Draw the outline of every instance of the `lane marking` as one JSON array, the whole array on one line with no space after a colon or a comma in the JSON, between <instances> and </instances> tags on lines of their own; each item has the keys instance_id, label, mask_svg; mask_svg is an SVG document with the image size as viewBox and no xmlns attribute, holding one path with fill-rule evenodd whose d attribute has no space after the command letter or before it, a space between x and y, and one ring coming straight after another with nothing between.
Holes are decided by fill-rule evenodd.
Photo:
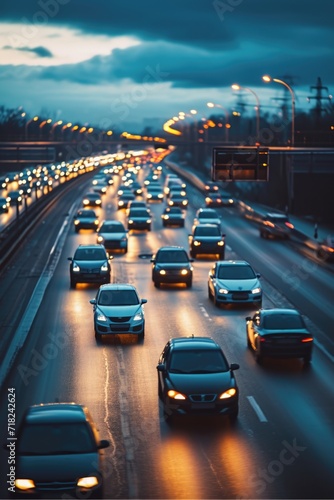
<instances>
[{"instance_id":1,"label":"lane marking","mask_svg":"<svg viewBox=\"0 0 334 500\"><path fill-rule=\"evenodd\" d=\"M258 404L253 396L247 396L247 398L249 402L254 410L260 421L261 422L268 422L267 418L266 417Z\"/></svg>"},{"instance_id":2,"label":"lane marking","mask_svg":"<svg viewBox=\"0 0 334 500\"><path fill-rule=\"evenodd\" d=\"M211 318L203 305L204 304L199 303L199 308L202 313L204 317L210 321L212 321L212 318Z\"/></svg>"}]
</instances>

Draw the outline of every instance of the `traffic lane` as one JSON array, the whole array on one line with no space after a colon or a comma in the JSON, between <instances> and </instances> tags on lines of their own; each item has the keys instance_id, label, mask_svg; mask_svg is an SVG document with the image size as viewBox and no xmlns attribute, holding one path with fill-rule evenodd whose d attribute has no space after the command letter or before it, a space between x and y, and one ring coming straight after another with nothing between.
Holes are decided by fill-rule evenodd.
<instances>
[{"instance_id":1,"label":"traffic lane","mask_svg":"<svg viewBox=\"0 0 334 500\"><path fill-rule=\"evenodd\" d=\"M251 263L254 268L285 296L303 313L309 316L326 334L329 338L333 338L331 326L334 320L334 311L330 300L334 295L334 278L333 274L314 262L300 255L294 247L285 242L264 240L260 239L255 228L237 215L226 213L224 219L224 224L226 228L226 242L240 258L244 259Z\"/></svg>"}]
</instances>

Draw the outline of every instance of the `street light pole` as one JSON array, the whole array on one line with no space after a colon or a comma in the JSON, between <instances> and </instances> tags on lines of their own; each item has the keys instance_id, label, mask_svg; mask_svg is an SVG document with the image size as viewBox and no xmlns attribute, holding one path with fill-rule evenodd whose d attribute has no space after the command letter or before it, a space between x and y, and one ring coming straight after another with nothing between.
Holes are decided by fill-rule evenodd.
<instances>
[{"instance_id":1,"label":"street light pole","mask_svg":"<svg viewBox=\"0 0 334 500\"><path fill-rule=\"evenodd\" d=\"M215 108L213 107L219 108L223 110L225 115L225 122L226 120L225 127L225 142L228 143L229 137L228 131L230 126L229 121L229 114L227 110L222 105L210 102L208 102L207 105L210 108Z\"/></svg>"},{"instance_id":2,"label":"street light pole","mask_svg":"<svg viewBox=\"0 0 334 500\"><path fill-rule=\"evenodd\" d=\"M256 136L257 140L259 139L260 125L260 102L257 94L251 89L250 88L241 86L237 84L234 84L230 87L234 90L244 90L249 92L255 97L257 105L256 106Z\"/></svg>"},{"instance_id":3,"label":"street light pole","mask_svg":"<svg viewBox=\"0 0 334 500\"><path fill-rule=\"evenodd\" d=\"M29 124L33 122L34 120L35 122L40 118L37 116L35 116L27 122L25 126L25 140L29 139L28 138L28 128Z\"/></svg>"},{"instance_id":4,"label":"street light pole","mask_svg":"<svg viewBox=\"0 0 334 500\"><path fill-rule=\"evenodd\" d=\"M272 78L268 75L264 75L262 78L264 82L268 83L272 81L279 83L285 86L289 91L291 96L292 104L291 125L291 147L294 147L294 142L295 142L294 138L295 132L295 94L292 88L284 81L280 79L274 78Z\"/></svg>"}]
</instances>

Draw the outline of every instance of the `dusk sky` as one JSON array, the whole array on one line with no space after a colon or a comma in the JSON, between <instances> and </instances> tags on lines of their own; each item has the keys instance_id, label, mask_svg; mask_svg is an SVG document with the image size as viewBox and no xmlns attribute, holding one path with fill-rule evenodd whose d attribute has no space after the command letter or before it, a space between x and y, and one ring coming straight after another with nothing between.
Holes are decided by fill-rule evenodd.
<instances>
[{"instance_id":1,"label":"dusk sky","mask_svg":"<svg viewBox=\"0 0 334 500\"><path fill-rule=\"evenodd\" d=\"M30 116L38 115L75 122L86 123L105 129L115 126L134 133L142 130L144 120L145 125L161 123L182 111L186 112L194 108L204 116L211 113L206 106L207 101L218 103L229 110L235 109L240 96L229 87L235 82L258 93L262 112L274 112L280 101L272 98L283 96L284 88L280 83L262 83L262 75L267 74L291 83L296 95L296 109L311 109L315 101L307 102L307 97L316 94L310 88L319 76L330 93L334 92L334 0L170 0L166 1L136 0L2 0L0 7L0 105L10 108L22 107ZM242 96L248 114L253 113L254 97L247 90Z\"/></svg>"}]
</instances>

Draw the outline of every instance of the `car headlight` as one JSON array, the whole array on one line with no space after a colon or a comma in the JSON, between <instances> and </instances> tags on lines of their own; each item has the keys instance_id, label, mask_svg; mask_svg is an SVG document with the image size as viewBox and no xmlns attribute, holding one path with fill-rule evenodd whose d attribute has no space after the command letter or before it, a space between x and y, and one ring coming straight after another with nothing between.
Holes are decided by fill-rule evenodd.
<instances>
[{"instance_id":1,"label":"car headlight","mask_svg":"<svg viewBox=\"0 0 334 500\"><path fill-rule=\"evenodd\" d=\"M218 244L218 246L224 246L225 242L224 244L224 241L219 241Z\"/></svg>"},{"instance_id":2,"label":"car headlight","mask_svg":"<svg viewBox=\"0 0 334 500\"><path fill-rule=\"evenodd\" d=\"M188 274L188 270L186 269L182 269L181 271L181 275L185 275Z\"/></svg>"},{"instance_id":3,"label":"car headlight","mask_svg":"<svg viewBox=\"0 0 334 500\"><path fill-rule=\"evenodd\" d=\"M83 477L78 479L77 484L78 487L88 488L92 488L98 485L99 483L98 478L95 476L86 476L88 477Z\"/></svg>"},{"instance_id":4,"label":"car headlight","mask_svg":"<svg viewBox=\"0 0 334 500\"><path fill-rule=\"evenodd\" d=\"M80 224L80 220L75 220L74 223L76 225Z\"/></svg>"},{"instance_id":5,"label":"car headlight","mask_svg":"<svg viewBox=\"0 0 334 500\"><path fill-rule=\"evenodd\" d=\"M134 317L133 320L136 321L141 321L143 319L143 315L142 312L137 312Z\"/></svg>"},{"instance_id":6,"label":"car headlight","mask_svg":"<svg viewBox=\"0 0 334 500\"><path fill-rule=\"evenodd\" d=\"M163 269L162 268L159 272L159 274L164 275L166 274L166 271Z\"/></svg>"},{"instance_id":7,"label":"car headlight","mask_svg":"<svg viewBox=\"0 0 334 500\"><path fill-rule=\"evenodd\" d=\"M131 219L129 219L128 222L128 224L133 224L134 221Z\"/></svg>"},{"instance_id":8,"label":"car headlight","mask_svg":"<svg viewBox=\"0 0 334 500\"><path fill-rule=\"evenodd\" d=\"M259 287L254 288L251 292L253 294L261 293L261 288Z\"/></svg>"},{"instance_id":9,"label":"car headlight","mask_svg":"<svg viewBox=\"0 0 334 500\"><path fill-rule=\"evenodd\" d=\"M97 242L99 243L103 243L104 239L102 236L98 236L97 238Z\"/></svg>"},{"instance_id":10,"label":"car headlight","mask_svg":"<svg viewBox=\"0 0 334 500\"><path fill-rule=\"evenodd\" d=\"M183 394L173 390L169 390L167 394L170 398L175 399L181 400L185 400L187 398Z\"/></svg>"},{"instance_id":11,"label":"car headlight","mask_svg":"<svg viewBox=\"0 0 334 500\"><path fill-rule=\"evenodd\" d=\"M105 262L101 267L101 271L106 272L104 271L108 271L108 264Z\"/></svg>"},{"instance_id":12,"label":"car headlight","mask_svg":"<svg viewBox=\"0 0 334 500\"><path fill-rule=\"evenodd\" d=\"M227 289L219 288L218 291L220 294L228 294L229 292Z\"/></svg>"},{"instance_id":13,"label":"car headlight","mask_svg":"<svg viewBox=\"0 0 334 500\"><path fill-rule=\"evenodd\" d=\"M19 489L24 491L35 488L35 484L33 480L29 479L16 479L15 482L15 487Z\"/></svg>"},{"instance_id":14,"label":"car headlight","mask_svg":"<svg viewBox=\"0 0 334 500\"><path fill-rule=\"evenodd\" d=\"M227 399L236 395L237 392L235 388L230 388L219 396L219 399Z\"/></svg>"},{"instance_id":15,"label":"car headlight","mask_svg":"<svg viewBox=\"0 0 334 500\"><path fill-rule=\"evenodd\" d=\"M80 272L80 268L77 263L73 263L73 269L72 267L73 272Z\"/></svg>"},{"instance_id":16,"label":"car headlight","mask_svg":"<svg viewBox=\"0 0 334 500\"><path fill-rule=\"evenodd\" d=\"M100 222L96 219L94 222L95 225L98 225L99 223Z\"/></svg>"},{"instance_id":17,"label":"car headlight","mask_svg":"<svg viewBox=\"0 0 334 500\"><path fill-rule=\"evenodd\" d=\"M195 247L196 246L200 246L201 244L201 242L196 240L195 239L193 243Z\"/></svg>"},{"instance_id":18,"label":"car headlight","mask_svg":"<svg viewBox=\"0 0 334 500\"><path fill-rule=\"evenodd\" d=\"M150 224L151 223L151 219L147 219L146 222L146 223Z\"/></svg>"},{"instance_id":19,"label":"car headlight","mask_svg":"<svg viewBox=\"0 0 334 500\"><path fill-rule=\"evenodd\" d=\"M97 320L103 322L107 322L107 319L105 315L101 312L100 311L97 315Z\"/></svg>"}]
</instances>

